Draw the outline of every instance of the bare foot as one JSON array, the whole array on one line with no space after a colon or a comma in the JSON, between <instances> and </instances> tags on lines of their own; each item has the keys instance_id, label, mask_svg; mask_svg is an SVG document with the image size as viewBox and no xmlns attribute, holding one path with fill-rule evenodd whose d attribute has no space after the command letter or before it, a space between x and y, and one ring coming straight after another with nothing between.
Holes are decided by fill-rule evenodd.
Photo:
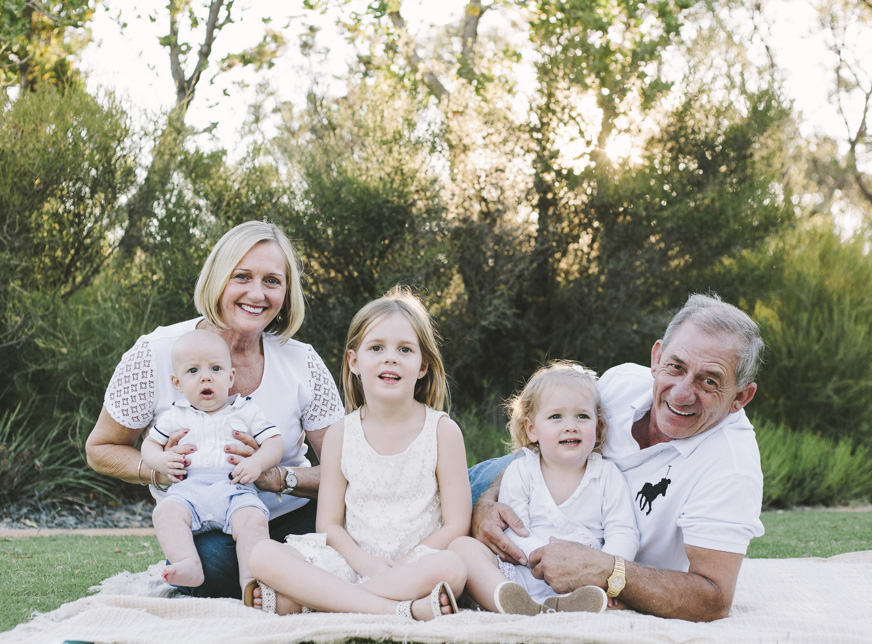
<instances>
[{"instance_id":1,"label":"bare foot","mask_svg":"<svg viewBox=\"0 0 872 644\"><path fill-rule=\"evenodd\" d=\"M175 586L196 587L204 584L204 573L199 559L193 558L187 558L166 566L160 576L168 583Z\"/></svg>"}]
</instances>

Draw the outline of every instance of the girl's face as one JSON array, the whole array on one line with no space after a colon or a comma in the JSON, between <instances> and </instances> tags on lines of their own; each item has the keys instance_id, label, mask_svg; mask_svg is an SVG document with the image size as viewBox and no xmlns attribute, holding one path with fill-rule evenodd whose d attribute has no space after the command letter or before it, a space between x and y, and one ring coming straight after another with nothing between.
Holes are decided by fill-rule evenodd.
<instances>
[{"instance_id":1,"label":"girl's face","mask_svg":"<svg viewBox=\"0 0 872 644\"><path fill-rule=\"evenodd\" d=\"M243 334L252 333L262 333L280 312L284 302L287 289L286 262L284 255L277 244L270 242L262 242L257 244L246 254L235 268L223 292L220 303L220 311L223 322L234 332Z\"/></svg>"},{"instance_id":2,"label":"girl's face","mask_svg":"<svg viewBox=\"0 0 872 644\"><path fill-rule=\"evenodd\" d=\"M357 350L349 349L347 357L351 371L360 376L365 398L368 402L413 399L416 382L426 374L428 365L424 362L417 334L408 319L400 313L396 313L377 320L367 329Z\"/></svg>"},{"instance_id":3,"label":"girl's face","mask_svg":"<svg viewBox=\"0 0 872 644\"><path fill-rule=\"evenodd\" d=\"M566 465L585 463L595 446L597 438L597 418L594 398L583 390L563 384L559 384L546 389L539 399L534 415L524 419L526 434L531 442L538 442L541 457L547 464Z\"/></svg>"}]
</instances>

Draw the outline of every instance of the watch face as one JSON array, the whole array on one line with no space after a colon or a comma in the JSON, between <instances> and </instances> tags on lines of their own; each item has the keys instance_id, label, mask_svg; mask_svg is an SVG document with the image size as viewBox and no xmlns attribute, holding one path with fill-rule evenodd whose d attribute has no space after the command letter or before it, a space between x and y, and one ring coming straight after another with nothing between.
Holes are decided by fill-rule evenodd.
<instances>
[{"instance_id":1,"label":"watch face","mask_svg":"<svg viewBox=\"0 0 872 644\"><path fill-rule=\"evenodd\" d=\"M620 577L611 577L608 581L608 585L611 590L615 591L619 591L623 588L625 584L625 580Z\"/></svg>"}]
</instances>

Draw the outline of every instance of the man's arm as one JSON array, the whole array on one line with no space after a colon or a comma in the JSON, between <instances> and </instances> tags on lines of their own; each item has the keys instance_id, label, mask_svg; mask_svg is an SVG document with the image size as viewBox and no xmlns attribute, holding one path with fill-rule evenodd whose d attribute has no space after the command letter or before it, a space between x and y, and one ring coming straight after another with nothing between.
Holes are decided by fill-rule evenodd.
<instances>
[{"instance_id":1,"label":"man's arm","mask_svg":"<svg viewBox=\"0 0 872 644\"><path fill-rule=\"evenodd\" d=\"M730 610L743 555L690 546L684 546L690 564L688 572L663 570L626 561L626 586L617 599L620 603L639 612L666 618L675 618L693 621L710 621L726 617ZM546 580L557 593L566 593L585 585L594 585L605 588L614 567L614 556L575 543L559 541L534 551L530 557L530 566L535 577Z\"/></svg>"}]
</instances>

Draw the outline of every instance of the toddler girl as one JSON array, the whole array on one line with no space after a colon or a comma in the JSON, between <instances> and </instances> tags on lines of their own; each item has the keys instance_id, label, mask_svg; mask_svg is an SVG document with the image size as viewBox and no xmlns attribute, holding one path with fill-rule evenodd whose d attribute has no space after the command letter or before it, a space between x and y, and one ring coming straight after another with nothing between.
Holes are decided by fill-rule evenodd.
<instances>
[{"instance_id":1,"label":"toddler girl","mask_svg":"<svg viewBox=\"0 0 872 644\"><path fill-rule=\"evenodd\" d=\"M455 539L470 532L471 501L463 439L459 428L442 410L447 394L446 378L431 319L420 301L405 289L397 288L365 306L354 318L349 329L343 373L347 417L328 429L323 443L316 534L287 537L287 544L260 542L252 555L251 569L261 588L256 592L253 583L245 594L246 603L283 614L306 610L393 614L424 620L457 611L454 595L463 590L467 573L459 556L444 549Z\"/></svg>"},{"instance_id":2,"label":"toddler girl","mask_svg":"<svg viewBox=\"0 0 872 644\"><path fill-rule=\"evenodd\" d=\"M628 487L622 474L614 465L603 460L600 452L607 430L606 415L597 389L595 373L572 362L555 361L535 373L520 393L507 403L512 448L521 452L503 474L498 501L511 505L531 534L522 538L507 528L506 535L523 550L528 559L532 551L549 543L550 538L575 541L632 560L639 548L639 537ZM544 580L536 579L526 565L517 565L501 561L482 543L470 537L464 537L451 544L451 550L460 554L467 566L469 575L467 591L482 607L495 612L532 615L554 610L603 612L609 599L603 589L593 586L583 587L568 595L557 596Z\"/></svg>"}]
</instances>

